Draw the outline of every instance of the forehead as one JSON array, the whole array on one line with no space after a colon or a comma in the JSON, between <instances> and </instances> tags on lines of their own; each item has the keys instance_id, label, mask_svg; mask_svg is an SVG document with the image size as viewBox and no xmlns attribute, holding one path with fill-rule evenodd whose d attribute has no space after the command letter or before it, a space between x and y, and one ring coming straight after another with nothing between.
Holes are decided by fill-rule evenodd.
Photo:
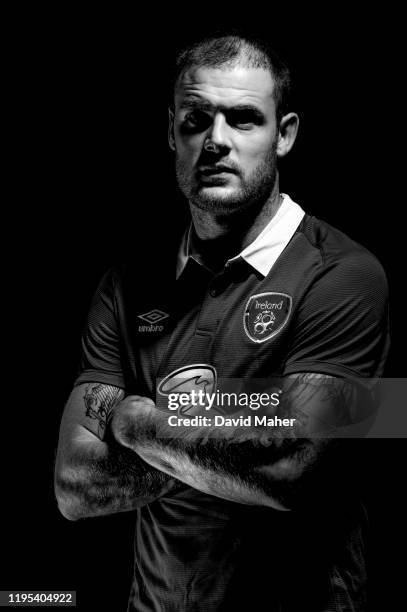
<instances>
[{"instance_id":1,"label":"forehead","mask_svg":"<svg viewBox=\"0 0 407 612\"><path fill-rule=\"evenodd\" d=\"M252 68L241 65L230 67L215 68L200 66L191 67L182 74L175 87L175 103L177 107L189 99L201 99L214 106L222 106L231 107L237 104L253 104L265 111L274 109L274 81L270 71L260 68Z\"/></svg>"}]
</instances>

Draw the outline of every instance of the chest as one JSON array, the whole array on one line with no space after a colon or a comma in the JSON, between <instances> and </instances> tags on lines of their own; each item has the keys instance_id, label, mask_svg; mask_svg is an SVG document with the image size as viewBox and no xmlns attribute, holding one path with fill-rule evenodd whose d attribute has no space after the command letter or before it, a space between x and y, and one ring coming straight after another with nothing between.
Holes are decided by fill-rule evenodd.
<instances>
[{"instance_id":1,"label":"chest","mask_svg":"<svg viewBox=\"0 0 407 612\"><path fill-rule=\"evenodd\" d=\"M152 284L144 294L144 301L137 316L135 348L141 376L151 393L155 388L157 379L162 379L176 372L195 371L197 366L212 369L218 377L233 378L259 378L279 374L283 367L285 358L295 335L296 312L309 284L311 276L305 265L293 267L290 261L275 266L268 276L264 277L246 264L216 276L211 275L192 260L180 280L160 286Z\"/></svg>"}]
</instances>

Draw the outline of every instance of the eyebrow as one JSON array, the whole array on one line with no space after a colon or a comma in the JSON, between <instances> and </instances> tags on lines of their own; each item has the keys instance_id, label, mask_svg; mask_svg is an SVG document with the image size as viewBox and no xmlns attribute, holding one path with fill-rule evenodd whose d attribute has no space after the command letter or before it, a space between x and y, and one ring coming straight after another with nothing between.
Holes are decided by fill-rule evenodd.
<instances>
[{"instance_id":1,"label":"eyebrow","mask_svg":"<svg viewBox=\"0 0 407 612\"><path fill-rule=\"evenodd\" d=\"M235 112L252 112L254 116L260 118L264 118L263 112L259 110L256 106L249 104L237 104L231 107L228 107L221 105L215 107L211 104L203 100L192 98L194 99L184 99L179 108L189 110L195 110L210 111L216 108L226 113Z\"/></svg>"},{"instance_id":2,"label":"eyebrow","mask_svg":"<svg viewBox=\"0 0 407 612\"><path fill-rule=\"evenodd\" d=\"M192 98L183 100L180 106L181 109L185 109L192 110L190 109L208 110L213 109L213 107L210 103L203 100L197 99L195 98L191 99Z\"/></svg>"}]
</instances>

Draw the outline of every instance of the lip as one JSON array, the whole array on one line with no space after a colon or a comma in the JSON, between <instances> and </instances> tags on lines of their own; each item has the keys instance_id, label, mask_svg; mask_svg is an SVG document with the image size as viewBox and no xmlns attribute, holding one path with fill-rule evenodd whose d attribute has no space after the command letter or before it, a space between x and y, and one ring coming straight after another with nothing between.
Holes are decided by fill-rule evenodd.
<instances>
[{"instance_id":1,"label":"lip","mask_svg":"<svg viewBox=\"0 0 407 612\"><path fill-rule=\"evenodd\" d=\"M202 185L217 186L224 186L230 184L232 174L229 172L222 171L220 172L214 172L206 174L200 174L198 177L198 183Z\"/></svg>"},{"instance_id":2,"label":"lip","mask_svg":"<svg viewBox=\"0 0 407 612\"><path fill-rule=\"evenodd\" d=\"M235 174L236 172L232 169L228 167L224 166L207 166L199 168L198 169L200 174L204 176L208 176L227 173L231 174Z\"/></svg>"}]
</instances>

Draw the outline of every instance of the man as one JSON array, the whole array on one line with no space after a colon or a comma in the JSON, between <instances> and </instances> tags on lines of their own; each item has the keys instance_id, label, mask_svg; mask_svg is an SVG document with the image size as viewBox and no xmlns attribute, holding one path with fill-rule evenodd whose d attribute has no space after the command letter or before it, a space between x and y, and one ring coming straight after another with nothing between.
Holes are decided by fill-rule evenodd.
<instances>
[{"instance_id":1,"label":"man","mask_svg":"<svg viewBox=\"0 0 407 612\"><path fill-rule=\"evenodd\" d=\"M222 610L251 608L258 610L364 610L366 581L363 550L363 511L353 498L347 467L351 456L333 441L332 431L353 422L348 416L358 410L368 378L381 375L388 348L386 281L381 267L370 253L327 224L305 214L301 207L279 191L277 161L291 150L297 135L298 117L289 106L290 75L282 61L261 43L234 35L201 41L178 57L174 91L174 104L169 113L169 144L175 155L178 184L189 202L192 220L175 252L164 252L159 277L150 278L133 264L107 273L94 298L84 336L81 370L63 415L56 467L56 494L61 512L70 520L129 510L137 510L135 567L129 610ZM298 428L262 426L257 431L238 422L234 427L182 426L175 432L161 403L174 391L201 387L215 391L218 381L259 379L278 391L280 417L293 417ZM190 402L179 417L208 414ZM353 385L349 378L358 378L366 383Z\"/></svg>"}]
</instances>

